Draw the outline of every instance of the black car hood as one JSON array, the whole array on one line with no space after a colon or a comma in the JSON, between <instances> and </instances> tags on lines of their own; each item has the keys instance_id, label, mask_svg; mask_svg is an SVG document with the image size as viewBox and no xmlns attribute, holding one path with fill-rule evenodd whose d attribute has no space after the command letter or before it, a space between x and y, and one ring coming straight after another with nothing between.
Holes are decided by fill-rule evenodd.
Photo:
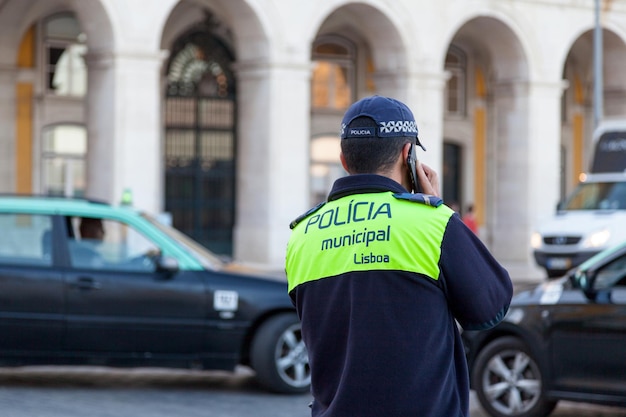
<instances>
[{"instance_id":1,"label":"black car hood","mask_svg":"<svg viewBox=\"0 0 626 417\"><path fill-rule=\"evenodd\" d=\"M511 307L516 307L534 304L555 304L560 298L565 290L571 286L567 277L562 277L562 278L551 280L548 282L544 282L531 288L524 289L519 292L512 298Z\"/></svg>"},{"instance_id":2,"label":"black car hood","mask_svg":"<svg viewBox=\"0 0 626 417\"><path fill-rule=\"evenodd\" d=\"M513 297L510 305L510 309L527 306L545 306L559 304L586 304L590 302L581 289L574 288L568 275L561 278L542 283L526 290L522 290Z\"/></svg>"}]
</instances>

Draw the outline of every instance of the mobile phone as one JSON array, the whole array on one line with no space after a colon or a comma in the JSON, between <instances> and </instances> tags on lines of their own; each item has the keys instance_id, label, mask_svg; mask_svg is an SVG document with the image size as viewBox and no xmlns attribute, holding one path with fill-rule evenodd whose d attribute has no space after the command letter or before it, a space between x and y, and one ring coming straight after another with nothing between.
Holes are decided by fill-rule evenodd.
<instances>
[{"instance_id":1,"label":"mobile phone","mask_svg":"<svg viewBox=\"0 0 626 417\"><path fill-rule=\"evenodd\" d=\"M409 168L410 177L414 193L422 193L422 189L419 182L417 175L416 168L417 163L416 146L415 144L412 144L407 158L407 164Z\"/></svg>"}]
</instances>

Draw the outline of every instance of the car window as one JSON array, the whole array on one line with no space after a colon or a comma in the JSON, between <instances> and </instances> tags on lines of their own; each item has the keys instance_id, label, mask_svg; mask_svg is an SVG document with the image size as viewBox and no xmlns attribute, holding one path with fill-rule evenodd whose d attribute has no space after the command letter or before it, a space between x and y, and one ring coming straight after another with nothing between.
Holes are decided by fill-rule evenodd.
<instances>
[{"instance_id":1,"label":"car window","mask_svg":"<svg viewBox=\"0 0 626 417\"><path fill-rule=\"evenodd\" d=\"M143 272L153 272L157 269L153 258L161 253L159 248L150 240L129 225L115 220L86 217L77 217L69 219L70 230L68 234L71 263L73 267L80 268Z\"/></svg>"},{"instance_id":2,"label":"car window","mask_svg":"<svg viewBox=\"0 0 626 417\"><path fill-rule=\"evenodd\" d=\"M141 216L148 221L154 226L174 240L180 245L182 245L185 249L190 254L207 269L212 270L220 270L223 266L223 260L206 248L183 233L176 229L166 225L145 213Z\"/></svg>"},{"instance_id":3,"label":"car window","mask_svg":"<svg viewBox=\"0 0 626 417\"><path fill-rule=\"evenodd\" d=\"M598 290L602 289L606 289L617 286L618 287L626 287L626 254L614 260L597 271L594 288Z\"/></svg>"},{"instance_id":4,"label":"car window","mask_svg":"<svg viewBox=\"0 0 626 417\"><path fill-rule=\"evenodd\" d=\"M52 265L52 251L51 238L52 222L50 216L41 215L6 213L1 213L0 218L0 263L7 264L48 266Z\"/></svg>"}]
</instances>

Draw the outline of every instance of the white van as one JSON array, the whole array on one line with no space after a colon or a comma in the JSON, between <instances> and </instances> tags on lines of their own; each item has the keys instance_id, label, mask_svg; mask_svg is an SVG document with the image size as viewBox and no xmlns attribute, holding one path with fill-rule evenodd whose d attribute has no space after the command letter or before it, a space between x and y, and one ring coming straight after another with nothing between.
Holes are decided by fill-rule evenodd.
<instances>
[{"instance_id":1,"label":"white van","mask_svg":"<svg viewBox=\"0 0 626 417\"><path fill-rule=\"evenodd\" d=\"M581 181L573 192L566 199L559 203L555 216L540 226L530 240L536 262L546 270L548 277L559 276L606 248L626 240L626 120L602 122L594 134L595 149L591 172L581 175Z\"/></svg>"}]
</instances>

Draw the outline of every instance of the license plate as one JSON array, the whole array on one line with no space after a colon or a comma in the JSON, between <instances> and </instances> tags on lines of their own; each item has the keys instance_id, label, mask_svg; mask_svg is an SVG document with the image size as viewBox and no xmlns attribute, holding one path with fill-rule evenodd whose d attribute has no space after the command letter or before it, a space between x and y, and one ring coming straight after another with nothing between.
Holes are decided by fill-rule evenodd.
<instances>
[{"instance_id":1,"label":"license plate","mask_svg":"<svg viewBox=\"0 0 626 417\"><path fill-rule=\"evenodd\" d=\"M569 269L571 266L571 259L567 258L548 258L547 263L548 268L553 269Z\"/></svg>"}]
</instances>

